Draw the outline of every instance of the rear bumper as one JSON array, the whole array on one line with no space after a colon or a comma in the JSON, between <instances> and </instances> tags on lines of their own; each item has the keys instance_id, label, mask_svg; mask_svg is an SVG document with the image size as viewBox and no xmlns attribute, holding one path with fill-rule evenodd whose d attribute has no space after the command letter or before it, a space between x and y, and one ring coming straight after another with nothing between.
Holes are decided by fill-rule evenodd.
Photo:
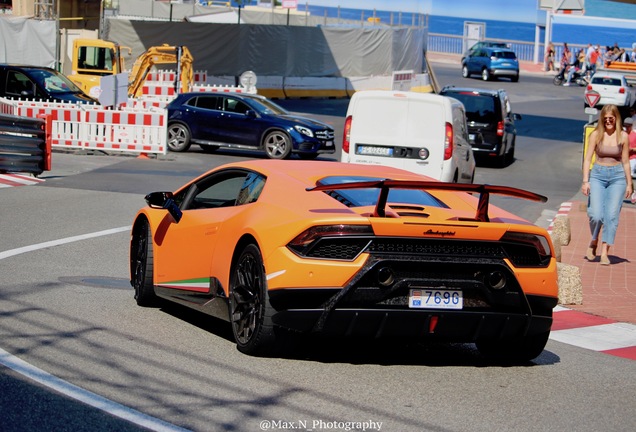
<instances>
[{"instance_id":1,"label":"rear bumper","mask_svg":"<svg viewBox=\"0 0 636 432\"><path fill-rule=\"evenodd\" d=\"M540 334L550 330L552 323L551 311L542 315L533 315L476 311L401 310L385 309L335 309L323 320L324 310L289 310L276 313L273 318L275 325L301 332L318 332L332 336L379 338L403 338L417 340L430 339L461 342L473 342L479 339L505 338Z\"/></svg>"},{"instance_id":2,"label":"rear bumper","mask_svg":"<svg viewBox=\"0 0 636 432\"><path fill-rule=\"evenodd\" d=\"M491 74L495 76L504 76L511 77L518 76L519 74L519 70L517 69L493 69L492 71L491 69Z\"/></svg>"},{"instance_id":3,"label":"rear bumper","mask_svg":"<svg viewBox=\"0 0 636 432\"><path fill-rule=\"evenodd\" d=\"M467 309L459 310L411 309L407 307L382 306L378 305L370 308L347 307L330 309L329 305L322 308L291 308L277 311L272 318L275 325L295 331L305 333L319 333L333 336L371 338L403 338L413 340L424 340L428 339L461 342L473 342L482 338L486 339L516 337L539 334L550 331L552 323L552 309L557 305L557 299L550 297L528 296L527 307L520 310ZM319 298L314 292L307 295ZM275 293L279 300L282 293ZM293 298L300 293L295 292Z\"/></svg>"}]
</instances>

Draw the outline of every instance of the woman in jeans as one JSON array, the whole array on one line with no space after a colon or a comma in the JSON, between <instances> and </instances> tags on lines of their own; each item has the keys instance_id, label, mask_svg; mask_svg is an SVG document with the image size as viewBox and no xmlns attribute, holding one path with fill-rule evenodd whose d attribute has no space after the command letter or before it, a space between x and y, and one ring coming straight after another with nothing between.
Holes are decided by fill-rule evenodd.
<instances>
[{"instance_id":1,"label":"woman in jeans","mask_svg":"<svg viewBox=\"0 0 636 432\"><path fill-rule=\"evenodd\" d=\"M623 199L629 198L633 191L630 169L628 134L622 130L621 118L618 109L615 105L606 105L601 110L598 124L590 135L583 165L583 176L582 193L588 197L588 214L591 233L591 239L586 256L590 261L595 259L599 236L602 226L602 243L600 255L600 263L605 266L610 264L608 256L609 248L613 245L618 225ZM597 157L590 171L593 156Z\"/></svg>"}]
</instances>

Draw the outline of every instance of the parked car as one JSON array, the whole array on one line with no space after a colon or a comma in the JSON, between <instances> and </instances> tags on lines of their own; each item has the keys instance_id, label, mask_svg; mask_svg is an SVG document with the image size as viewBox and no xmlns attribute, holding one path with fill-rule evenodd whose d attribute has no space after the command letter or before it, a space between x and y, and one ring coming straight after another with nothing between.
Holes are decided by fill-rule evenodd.
<instances>
[{"instance_id":1,"label":"parked car","mask_svg":"<svg viewBox=\"0 0 636 432\"><path fill-rule=\"evenodd\" d=\"M64 75L51 68L35 66L6 64L0 64L0 97L57 102L90 103L98 104L98 101L87 95Z\"/></svg>"},{"instance_id":2,"label":"parked car","mask_svg":"<svg viewBox=\"0 0 636 432\"><path fill-rule=\"evenodd\" d=\"M459 101L441 95L399 91L368 90L355 92L349 103L346 116L341 157L341 162L391 166L407 170L439 180L449 182L472 183L475 172L475 161L469 140L464 107Z\"/></svg>"},{"instance_id":3,"label":"parked car","mask_svg":"<svg viewBox=\"0 0 636 432\"><path fill-rule=\"evenodd\" d=\"M481 354L509 361L527 361L540 355L548 340L558 296L556 260L548 231L488 203L491 193L544 202L546 198L531 192L503 186L445 183L392 167L320 161L252 159L216 167L172 192L152 192L145 197L147 204L134 217L130 248L130 279L139 306L157 305L161 298L229 321L239 351L251 355L269 355L279 350L281 339L290 334L316 334L372 340L381 339L475 342Z\"/></svg>"},{"instance_id":4,"label":"parked car","mask_svg":"<svg viewBox=\"0 0 636 432\"><path fill-rule=\"evenodd\" d=\"M467 78L474 74L480 74L483 80L486 81L500 77L505 77L509 78L514 82L519 81L519 63L515 52L506 48L495 48L486 47L476 49L468 54L462 61L462 77Z\"/></svg>"},{"instance_id":5,"label":"parked car","mask_svg":"<svg viewBox=\"0 0 636 432\"><path fill-rule=\"evenodd\" d=\"M187 150L192 143L198 144L204 151L211 152L222 147L240 149L264 150L268 157L275 159L285 159L293 153L304 159L316 158L319 154L330 154L335 152L334 137L334 128L319 121L294 115L267 98L257 95L233 93L194 92L180 94L167 106L168 114L168 146L171 151L181 152Z\"/></svg>"},{"instance_id":6,"label":"parked car","mask_svg":"<svg viewBox=\"0 0 636 432\"><path fill-rule=\"evenodd\" d=\"M463 62L464 58L473 54L477 50L481 48L501 48L510 49L510 43L491 41L479 41L474 44L467 50L464 53L461 60Z\"/></svg>"},{"instance_id":7,"label":"parked car","mask_svg":"<svg viewBox=\"0 0 636 432\"><path fill-rule=\"evenodd\" d=\"M599 92L600 98L594 107L601 107L604 105L613 104L619 107L630 107L636 104L636 88L627 83L624 73L605 71L599 71L592 76L590 83L586 88L586 92L591 91ZM588 107L587 101L585 101L585 107Z\"/></svg>"},{"instance_id":8,"label":"parked car","mask_svg":"<svg viewBox=\"0 0 636 432\"><path fill-rule=\"evenodd\" d=\"M523 119L521 115L512 112L511 104L505 89L487 89L446 86L440 91L441 95L452 97L462 102L465 108L470 142L476 157L483 156L494 157L500 166L505 166L511 163L514 159L516 139L516 130L515 121Z\"/></svg>"}]
</instances>

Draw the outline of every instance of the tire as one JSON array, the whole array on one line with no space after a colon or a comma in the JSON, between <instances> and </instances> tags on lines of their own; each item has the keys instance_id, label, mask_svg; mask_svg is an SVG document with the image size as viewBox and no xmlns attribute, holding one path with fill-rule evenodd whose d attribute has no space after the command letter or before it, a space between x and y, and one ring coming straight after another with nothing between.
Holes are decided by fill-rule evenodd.
<instances>
[{"instance_id":1,"label":"tire","mask_svg":"<svg viewBox=\"0 0 636 432\"><path fill-rule=\"evenodd\" d=\"M482 75L481 73L482 79L484 81L489 81L491 78L490 71L489 73L488 69L484 68L482 71Z\"/></svg>"},{"instance_id":2,"label":"tire","mask_svg":"<svg viewBox=\"0 0 636 432\"><path fill-rule=\"evenodd\" d=\"M181 123L173 123L168 125L168 150L176 152L182 152L186 151L190 148L191 144L191 134L188 127Z\"/></svg>"},{"instance_id":3,"label":"tire","mask_svg":"<svg viewBox=\"0 0 636 432\"><path fill-rule=\"evenodd\" d=\"M556 75L553 80L553 84L557 86L558 86L562 85L563 81L563 78L558 75Z\"/></svg>"},{"instance_id":4,"label":"tire","mask_svg":"<svg viewBox=\"0 0 636 432\"><path fill-rule=\"evenodd\" d=\"M511 147L508 152L505 159L505 166L507 166L513 163L514 162L515 154L515 141L513 140Z\"/></svg>"},{"instance_id":5,"label":"tire","mask_svg":"<svg viewBox=\"0 0 636 432\"><path fill-rule=\"evenodd\" d=\"M292 144L291 140L287 134L280 130L276 130L267 134L263 142L263 147L267 155L271 159L284 159L290 156Z\"/></svg>"},{"instance_id":6,"label":"tire","mask_svg":"<svg viewBox=\"0 0 636 432\"><path fill-rule=\"evenodd\" d=\"M317 158L319 154L315 153L298 153L299 158L303 160L313 160Z\"/></svg>"},{"instance_id":7,"label":"tire","mask_svg":"<svg viewBox=\"0 0 636 432\"><path fill-rule=\"evenodd\" d=\"M470 76L470 74L466 65L463 65L462 68L462 77L465 78L469 78Z\"/></svg>"},{"instance_id":8,"label":"tire","mask_svg":"<svg viewBox=\"0 0 636 432\"><path fill-rule=\"evenodd\" d=\"M204 153L212 153L216 152L219 148L219 146L213 145L207 145L199 144L200 147Z\"/></svg>"},{"instance_id":9,"label":"tire","mask_svg":"<svg viewBox=\"0 0 636 432\"><path fill-rule=\"evenodd\" d=\"M158 302L158 298L154 292L153 273L153 255L152 233L148 221L144 220L137 225L134 231L131 246L130 254L131 284L135 290L134 298L139 306L155 306Z\"/></svg>"},{"instance_id":10,"label":"tire","mask_svg":"<svg viewBox=\"0 0 636 432\"><path fill-rule=\"evenodd\" d=\"M260 251L254 244L248 244L240 254L231 271L229 302L229 309L231 326L238 350L245 354L252 355L260 355L269 354L274 351L275 339L275 333L272 318L274 310L269 301L263 263Z\"/></svg>"},{"instance_id":11,"label":"tire","mask_svg":"<svg viewBox=\"0 0 636 432\"><path fill-rule=\"evenodd\" d=\"M518 82L519 80L519 75L514 75L516 76L511 77L511 81L514 82Z\"/></svg>"},{"instance_id":12,"label":"tire","mask_svg":"<svg viewBox=\"0 0 636 432\"><path fill-rule=\"evenodd\" d=\"M477 348L482 355L491 359L508 363L515 363L526 362L532 360L540 355L548 342L550 331L539 334L516 338L502 339L490 339L478 340L476 343Z\"/></svg>"}]
</instances>

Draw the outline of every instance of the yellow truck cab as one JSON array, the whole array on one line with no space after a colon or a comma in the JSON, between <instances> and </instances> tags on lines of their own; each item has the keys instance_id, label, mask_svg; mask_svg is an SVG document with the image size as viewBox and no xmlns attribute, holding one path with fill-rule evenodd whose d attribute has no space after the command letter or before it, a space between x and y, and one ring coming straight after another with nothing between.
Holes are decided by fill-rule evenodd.
<instances>
[{"instance_id":1,"label":"yellow truck cab","mask_svg":"<svg viewBox=\"0 0 636 432\"><path fill-rule=\"evenodd\" d=\"M128 56L131 52L131 48L123 47L113 42L97 39L75 39L73 43L72 73L67 77L86 93L96 98L99 96L100 81L101 77L120 73L125 70L125 62L121 52L122 48L129 48Z\"/></svg>"}]
</instances>

